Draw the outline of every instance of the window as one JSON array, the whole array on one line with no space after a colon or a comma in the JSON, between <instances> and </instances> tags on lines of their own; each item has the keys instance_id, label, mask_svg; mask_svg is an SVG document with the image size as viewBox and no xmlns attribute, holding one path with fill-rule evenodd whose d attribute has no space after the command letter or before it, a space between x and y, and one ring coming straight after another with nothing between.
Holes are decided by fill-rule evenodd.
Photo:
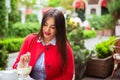
<instances>
[{"instance_id":1,"label":"window","mask_svg":"<svg viewBox=\"0 0 120 80\"><path fill-rule=\"evenodd\" d=\"M91 14L96 14L96 9L94 8L92 9L91 10Z\"/></svg>"}]
</instances>

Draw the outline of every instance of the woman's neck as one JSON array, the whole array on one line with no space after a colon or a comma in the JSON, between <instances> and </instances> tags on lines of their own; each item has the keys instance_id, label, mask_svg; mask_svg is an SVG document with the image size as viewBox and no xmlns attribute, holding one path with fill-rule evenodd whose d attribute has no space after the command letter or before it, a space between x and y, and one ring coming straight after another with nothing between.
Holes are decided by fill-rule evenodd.
<instances>
[{"instance_id":1,"label":"woman's neck","mask_svg":"<svg viewBox=\"0 0 120 80\"><path fill-rule=\"evenodd\" d=\"M48 45L51 40L52 39L44 39L43 37L44 44L47 45Z\"/></svg>"}]
</instances>

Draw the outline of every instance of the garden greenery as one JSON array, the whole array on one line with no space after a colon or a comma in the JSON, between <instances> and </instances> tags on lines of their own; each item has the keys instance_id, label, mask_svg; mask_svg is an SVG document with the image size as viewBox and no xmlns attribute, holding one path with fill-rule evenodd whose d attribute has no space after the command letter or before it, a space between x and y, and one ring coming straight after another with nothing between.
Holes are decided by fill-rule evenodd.
<instances>
[{"instance_id":1,"label":"garden greenery","mask_svg":"<svg viewBox=\"0 0 120 80\"><path fill-rule=\"evenodd\" d=\"M6 31L6 21L7 11L6 13L7 9L6 11L5 1L7 0L0 0L0 36L4 37L2 36L4 36L4 32Z\"/></svg>"},{"instance_id":2,"label":"garden greenery","mask_svg":"<svg viewBox=\"0 0 120 80\"><path fill-rule=\"evenodd\" d=\"M20 47L23 42L24 38L4 38L6 39L1 39L0 42L0 50L5 50L10 53L11 52L15 52L19 51Z\"/></svg>"},{"instance_id":3,"label":"garden greenery","mask_svg":"<svg viewBox=\"0 0 120 80\"><path fill-rule=\"evenodd\" d=\"M29 23L31 22L27 22L23 24L19 22L17 23L15 23L12 28L11 31L12 29L12 35L10 36L15 37L24 37L31 33L37 33L38 32L40 28L40 24L35 22Z\"/></svg>"},{"instance_id":4,"label":"garden greenery","mask_svg":"<svg viewBox=\"0 0 120 80\"><path fill-rule=\"evenodd\" d=\"M95 48L96 54L98 58L105 58L111 55L110 45L112 45L113 39L114 41L116 37L114 35L112 38L111 36L108 40L100 42L101 43L96 44Z\"/></svg>"}]
</instances>

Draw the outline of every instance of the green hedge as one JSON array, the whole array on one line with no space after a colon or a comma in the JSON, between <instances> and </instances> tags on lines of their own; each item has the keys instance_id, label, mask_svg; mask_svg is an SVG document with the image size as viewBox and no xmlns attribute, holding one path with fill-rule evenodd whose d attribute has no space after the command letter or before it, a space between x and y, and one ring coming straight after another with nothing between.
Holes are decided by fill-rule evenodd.
<instances>
[{"instance_id":1,"label":"green hedge","mask_svg":"<svg viewBox=\"0 0 120 80\"><path fill-rule=\"evenodd\" d=\"M27 15L26 16L26 22L39 22L36 14L29 14Z\"/></svg>"},{"instance_id":2,"label":"green hedge","mask_svg":"<svg viewBox=\"0 0 120 80\"><path fill-rule=\"evenodd\" d=\"M5 39L0 39L0 70L5 70L6 66L7 67L8 53L13 52L19 51L20 48L22 43L23 43L24 38L5 38L7 39L3 38Z\"/></svg>"},{"instance_id":3,"label":"green hedge","mask_svg":"<svg viewBox=\"0 0 120 80\"><path fill-rule=\"evenodd\" d=\"M91 27L92 27L96 30L109 29L113 29L114 27L114 25L115 21L114 21L112 16L109 14L104 15L100 16L96 15L92 15L92 17L87 20L90 22Z\"/></svg>"},{"instance_id":4,"label":"green hedge","mask_svg":"<svg viewBox=\"0 0 120 80\"><path fill-rule=\"evenodd\" d=\"M6 29L6 23L7 11L6 13L7 9L6 11L5 1L7 0L0 0L0 36L4 37L3 36L5 35L4 32Z\"/></svg>"},{"instance_id":5,"label":"green hedge","mask_svg":"<svg viewBox=\"0 0 120 80\"><path fill-rule=\"evenodd\" d=\"M83 33L83 37L84 39L88 39L91 38L96 37L96 31L94 30L84 30Z\"/></svg>"},{"instance_id":6,"label":"green hedge","mask_svg":"<svg viewBox=\"0 0 120 80\"><path fill-rule=\"evenodd\" d=\"M8 53L6 50L0 50L0 70L4 70L7 66Z\"/></svg>"},{"instance_id":7,"label":"green hedge","mask_svg":"<svg viewBox=\"0 0 120 80\"><path fill-rule=\"evenodd\" d=\"M6 50L0 50L0 70L4 70L7 66L8 53Z\"/></svg>"},{"instance_id":8,"label":"green hedge","mask_svg":"<svg viewBox=\"0 0 120 80\"><path fill-rule=\"evenodd\" d=\"M19 51L19 50L24 39L25 38L7 38L9 39L4 39L0 40L0 50L3 50L1 49L6 50L9 52L14 52Z\"/></svg>"},{"instance_id":9,"label":"green hedge","mask_svg":"<svg viewBox=\"0 0 120 80\"><path fill-rule=\"evenodd\" d=\"M11 32L12 30L12 35L10 36L15 37L24 37L31 33L35 33L39 31L40 27L40 24L38 23L32 23L28 22L23 24L18 22L19 23L15 23L13 26Z\"/></svg>"}]
</instances>

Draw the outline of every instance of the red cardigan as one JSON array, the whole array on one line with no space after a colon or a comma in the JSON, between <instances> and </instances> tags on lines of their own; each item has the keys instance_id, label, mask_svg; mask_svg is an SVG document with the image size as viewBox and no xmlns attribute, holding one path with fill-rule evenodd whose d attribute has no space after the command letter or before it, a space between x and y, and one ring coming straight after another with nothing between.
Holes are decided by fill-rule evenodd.
<instances>
[{"instance_id":1,"label":"red cardigan","mask_svg":"<svg viewBox=\"0 0 120 80\"><path fill-rule=\"evenodd\" d=\"M67 47L67 64L65 68L63 70L62 63L59 52L58 53L58 49L56 45L52 45L44 46L39 42L36 42L39 40L37 39L33 42L32 42L36 35L32 34L29 35L25 38L25 39L24 43L23 43L18 56L16 59L15 64L14 62L13 68L16 68L18 63L20 59L20 57L21 55L26 53L27 52L29 47L31 43L33 43L31 49L30 47L31 58L29 64L30 66L34 67L35 64L41 53L44 51L45 55L45 67L46 73L47 77L46 75L46 80L72 80L73 75L74 71L74 59L72 51L70 46L68 44Z\"/></svg>"}]
</instances>

